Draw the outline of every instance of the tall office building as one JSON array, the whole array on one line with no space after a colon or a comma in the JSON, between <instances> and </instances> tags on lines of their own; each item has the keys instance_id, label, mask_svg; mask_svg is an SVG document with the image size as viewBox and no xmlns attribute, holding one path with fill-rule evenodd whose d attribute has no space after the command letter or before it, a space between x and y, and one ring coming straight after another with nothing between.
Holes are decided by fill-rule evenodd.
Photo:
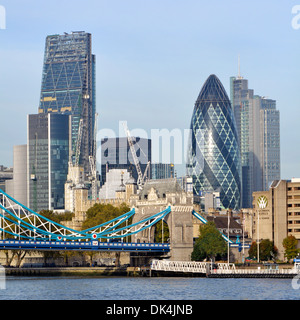
<instances>
[{"instance_id":1,"label":"tall office building","mask_svg":"<svg viewBox=\"0 0 300 320\"><path fill-rule=\"evenodd\" d=\"M261 134L260 138L262 173L263 171L262 180L262 190L264 191L269 189L271 184L275 180L280 180L281 174L281 168L280 145L280 112L276 108L276 101L269 99L264 98L260 98L261 105L260 116L260 130Z\"/></svg>"},{"instance_id":2,"label":"tall office building","mask_svg":"<svg viewBox=\"0 0 300 320\"><path fill-rule=\"evenodd\" d=\"M158 163L152 163L151 166L152 174L151 179L163 179L174 178L175 176L174 168L174 164Z\"/></svg>"},{"instance_id":3,"label":"tall office building","mask_svg":"<svg viewBox=\"0 0 300 320\"><path fill-rule=\"evenodd\" d=\"M193 178L193 191L196 196L201 196L207 193L220 192L220 205L226 208L230 208L236 210L240 208L241 196L241 164L236 125L230 101L224 88L221 82L215 75L211 75L207 80L203 86L196 102L191 122L191 135L188 150L187 171L187 175Z\"/></svg>"},{"instance_id":4,"label":"tall office building","mask_svg":"<svg viewBox=\"0 0 300 320\"><path fill-rule=\"evenodd\" d=\"M70 116L61 114L51 113L47 114L28 115L28 132L27 155L27 163L28 167L27 171L29 175L28 184L28 204L31 209L37 212L43 210L47 210L64 209L64 185L67 179L69 150L69 130Z\"/></svg>"},{"instance_id":5,"label":"tall office building","mask_svg":"<svg viewBox=\"0 0 300 320\"><path fill-rule=\"evenodd\" d=\"M27 145L18 145L13 147L13 171L12 190L8 193L19 202L27 206L28 197L27 186L28 177L27 170Z\"/></svg>"},{"instance_id":6,"label":"tall office building","mask_svg":"<svg viewBox=\"0 0 300 320\"><path fill-rule=\"evenodd\" d=\"M131 173L136 182L138 179L138 174L127 138L106 138L101 140L101 184L103 185L106 181L106 173L111 169L127 169ZM143 175L147 167L149 160L151 163L151 140L137 137L132 137L136 154L139 161ZM149 166L149 179L151 176L151 166Z\"/></svg>"},{"instance_id":7,"label":"tall office building","mask_svg":"<svg viewBox=\"0 0 300 320\"><path fill-rule=\"evenodd\" d=\"M276 101L259 96L254 94L254 90L248 88L248 80L244 79L240 76L230 78L231 98L235 119L238 126L239 142L241 153L242 177L242 208L248 208L252 207L252 193L256 191L268 190L270 183L274 180L280 180L280 125L279 112L276 108Z\"/></svg>"},{"instance_id":8,"label":"tall office building","mask_svg":"<svg viewBox=\"0 0 300 320\"><path fill-rule=\"evenodd\" d=\"M71 157L74 163L80 122L82 118L82 130L80 156L79 164L83 166L85 173L89 173L89 156L96 156L95 133L95 121L96 109L95 86L95 65L96 61L95 57L92 53L92 39L91 34L84 32L72 32L71 34L55 35L47 36L46 40L42 81L39 113L58 113L67 114L72 116L70 132L71 132Z\"/></svg>"}]
</instances>

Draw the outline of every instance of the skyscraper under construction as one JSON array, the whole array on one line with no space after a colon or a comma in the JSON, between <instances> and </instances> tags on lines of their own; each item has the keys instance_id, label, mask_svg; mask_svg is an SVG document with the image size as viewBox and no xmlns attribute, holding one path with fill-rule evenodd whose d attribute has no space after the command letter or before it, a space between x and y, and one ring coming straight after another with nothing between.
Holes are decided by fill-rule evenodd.
<instances>
[{"instance_id":1,"label":"skyscraper under construction","mask_svg":"<svg viewBox=\"0 0 300 320\"><path fill-rule=\"evenodd\" d=\"M67 179L68 169L78 166L83 167L84 179L91 175L91 168L96 165L96 146L95 135L96 125L95 72L96 59L92 52L92 39L91 34L82 31L56 35L49 35L46 39L40 101L38 115L29 115L28 120L28 172L29 176L28 189L28 204L36 211L47 209L64 209L64 185Z\"/></svg>"},{"instance_id":2,"label":"skyscraper under construction","mask_svg":"<svg viewBox=\"0 0 300 320\"><path fill-rule=\"evenodd\" d=\"M78 133L81 133L80 155L79 162L84 168L85 173L89 173L89 156L96 154L95 145L95 120L96 110L95 87L95 65L96 61L95 57L92 53L92 39L91 34L84 32L72 32L71 34L55 35L47 36L46 40L42 81L39 113L59 113L71 115L70 138L71 136L70 153L73 163L76 161L76 147L78 144Z\"/></svg>"}]
</instances>

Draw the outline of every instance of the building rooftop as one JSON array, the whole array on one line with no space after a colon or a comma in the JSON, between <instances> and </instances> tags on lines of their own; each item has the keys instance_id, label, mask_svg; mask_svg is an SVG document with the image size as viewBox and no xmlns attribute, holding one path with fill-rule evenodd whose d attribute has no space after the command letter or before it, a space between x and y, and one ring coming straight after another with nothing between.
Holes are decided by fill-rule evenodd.
<instances>
[{"instance_id":1,"label":"building rooftop","mask_svg":"<svg viewBox=\"0 0 300 320\"><path fill-rule=\"evenodd\" d=\"M140 194L141 199L142 198L150 192L151 188L154 188L157 192L158 197L160 198L164 198L164 195L168 193L172 193L183 192L183 190L178 182L176 178L170 178L168 179L164 179L150 180L146 181L146 182L143 189Z\"/></svg>"}]
</instances>

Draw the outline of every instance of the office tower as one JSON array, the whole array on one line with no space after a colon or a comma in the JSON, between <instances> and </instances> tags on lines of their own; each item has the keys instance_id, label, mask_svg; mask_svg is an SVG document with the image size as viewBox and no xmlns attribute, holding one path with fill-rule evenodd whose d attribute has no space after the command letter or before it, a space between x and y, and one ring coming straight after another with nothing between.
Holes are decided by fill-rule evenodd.
<instances>
[{"instance_id":1,"label":"office tower","mask_svg":"<svg viewBox=\"0 0 300 320\"><path fill-rule=\"evenodd\" d=\"M242 108L241 108L243 101L247 100L251 96L253 96L253 90L249 90L248 87L248 80L243 78L240 76L236 77L238 78L232 77L230 79L230 93L233 111L236 122L237 131L239 140L239 143L241 143L240 139L241 135L241 112Z\"/></svg>"},{"instance_id":2,"label":"office tower","mask_svg":"<svg viewBox=\"0 0 300 320\"><path fill-rule=\"evenodd\" d=\"M193 191L196 197L204 195L205 193L220 192L220 206L236 210L240 208L241 194L241 166L240 153L236 126L230 101L222 84L218 78L214 75L210 75L203 86L194 107L191 123L191 135L188 149L187 166L187 175L193 178Z\"/></svg>"},{"instance_id":3,"label":"office tower","mask_svg":"<svg viewBox=\"0 0 300 320\"><path fill-rule=\"evenodd\" d=\"M27 206L28 195L27 190L27 182L28 178L27 171L27 145L18 145L13 147L13 171L12 190L7 193L19 202Z\"/></svg>"},{"instance_id":4,"label":"office tower","mask_svg":"<svg viewBox=\"0 0 300 320\"><path fill-rule=\"evenodd\" d=\"M261 103L260 118L261 135L260 139L262 172L263 172L262 179L262 190L264 191L269 189L271 184L275 180L280 180L281 175L280 154L280 112L276 108L276 101L269 99L264 98L260 98Z\"/></svg>"},{"instance_id":5,"label":"office tower","mask_svg":"<svg viewBox=\"0 0 300 320\"><path fill-rule=\"evenodd\" d=\"M67 179L69 151L69 130L70 116L56 113L50 113L46 114L28 115L28 133L27 154L28 172L29 176L28 185L28 203L30 208L35 211L60 209L64 209L64 185Z\"/></svg>"},{"instance_id":6,"label":"office tower","mask_svg":"<svg viewBox=\"0 0 300 320\"><path fill-rule=\"evenodd\" d=\"M268 190L270 183L274 180L280 180L280 125L279 112L276 108L276 101L259 96L254 94L254 90L248 88L248 80L244 79L240 76L230 78L231 96L231 100L234 111L236 123L240 124L239 133L239 141L241 153L242 177L242 208L248 208L252 207L252 192L257 191Z\"/></svg>"},{"instance_id":7,"label":"office tower","mask_svg":"<svg viewBox=\"0 0 300 320\"><path fill-rule=\"evenodd\" d=\"M2 165L0 165L0 189L7 192L12 194L13 192L13 168L8 168Z\"/></svg>"},{"instance_id":8,"label":"office tower","mask_svg":"<svg viewBox=\"0 0 300 320\"><path fill-rule=\"evenodd\" d=\"M106 138L101 140L101 185L105 184L107 172L111 169L127 169L131 173L136 182L138 179L138 174L133 158L127 138ZM135 151L141 167L142 174L144 174L147 168L148 167L149 178L151 176L151 166L148 166L149 160L151 163L151 140L137 137L132 137Z\"/></svg>"},{"instance_id":9,"label":"office tower","mask_svg":"<svg viewBox=\"0 0 300 320\"><path fill-rule=\"evenodd\" d=\"M151 178L154 179L164 179L173 178L175 177L174 168L174 164L156 163L152 163L151 166L152 175Z\"/></svg>"},{"instance_id":10,"label":"office tower","mask_svg":"<svg viewBox=\"0 0 300 320\"><path fill-rule=\"evenodd\" d=\"M91 34L84 32L72 32L71 34L55 35L47 36L46 40L44 61L39 113L58 113L67 114L72 116L71 127L70 129L72 142L71 146L72 152L71 157L74 164L75 160L76 146L77 145L80 122L82 118L82 133L80 139L80 157L79 164L83 166L86 174L89 172L89 156L96 156L95 133L96 102L95 95L95 57L92 53L92 39Z\"/></svg>"}]
</instances>

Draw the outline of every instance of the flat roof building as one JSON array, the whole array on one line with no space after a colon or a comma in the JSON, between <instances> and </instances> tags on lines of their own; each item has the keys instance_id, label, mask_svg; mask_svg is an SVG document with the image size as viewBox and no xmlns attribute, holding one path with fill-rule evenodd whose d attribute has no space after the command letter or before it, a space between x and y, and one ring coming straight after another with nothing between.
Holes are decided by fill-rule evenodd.
<instances>
[{"instance_id":1,"label":"flat roof building","mask_svg":"<svg viewBox=\"0 0 300 320\"><path fill-rule=\"evenodd\" d=\"M284 260L284 254L283 239L290 235L295 237L298 241L298 248L300 248L300 179L293 179L291 180L277 180L272 183L270 189L267 191L259 191L253 193L253 214L252 221L253 241L257 241L257 239L268 239L274 242L274 245L279 249L279 259Z\"/></svg>"},{"instance_id":2,"label":"flat roof building","mask_svg":"<svg viewBox=\"0 0 300 320\"><path fill-rule=\"evenodd\" d=\"M70 120L68 115L51 113L47 114L28 115L28 128L27 161L28 165L27 169L28 179L28 204L31 209L37 212L43 210L47 210L64 209L64 185L67 179L68 170L69 148L69 124Z\"/></svg>"},{"instance_id":3,"label":"flat roof building","mask_svg":"<svg viewBox=\"0 0 300 320\"><path fill-rule=\"evenodd\" d=\"M101 184L103 185L106 181L106 176L110 169L127 169L135 180L136 182L138 179L138 175L133 158L127 138L119 137L121 138L106 138L101 140ZM151 163L151 140L143 138L136 137L132 137L136 154L138 159L140 163L142 173L143 175L147 167L149 160ZM149 175L151 176L151 165Z\"/></svg>"}]
</instances>

